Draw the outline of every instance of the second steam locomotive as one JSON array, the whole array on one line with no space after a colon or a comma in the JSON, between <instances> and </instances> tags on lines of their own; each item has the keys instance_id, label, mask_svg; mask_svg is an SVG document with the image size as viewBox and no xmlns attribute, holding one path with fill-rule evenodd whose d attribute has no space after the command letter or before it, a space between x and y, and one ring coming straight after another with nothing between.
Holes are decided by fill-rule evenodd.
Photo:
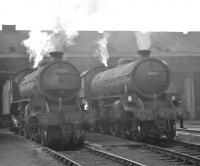
<instances>
[{"instance_id":1,"label":"second steam locomotive","mask_svg":"<svg viewBox=\"0 0 200 166\"><path fill-rule=\"evenodd\" d=\"M37 69L33 70L28 69L20 71L9 80L7 82L7 89L8 95L6 95L9 99L7 110L8 108L12 118L16 129L20 134L24 135L28 138L41 142L41 144L47 146L53 142L74 143L82 143L84 139L84 131L82 123L83 122L81 110L77 101L78 92L80 88L80 84L81 80L79 71L72 64L62 60L62 52L53 52L49 54L53 57L51 59L44 59Z\"/></svg>"},{"instance_id":2,"label":"second steam locomotive","mask_svg":"<svg viewBox=\"0 0 200 166\"><path fill-rule=\"evenodd\" d=\"M165 135L171 140L176 136L176 111L174 106L165 93L169 86L170 82L170 71L167 65L163 62L155 58L150 57L150 50L141 50L137 52L141 57L135 61L131 60L127 61L127 59L121 60L117 66L113 68L100 67L94 68L86 72L82 76L82 89L80 94L81 102L84 106L84 108L89 110L90 116L87 117L92 130L97 130L103 133L109 133L115 136L129 137L134 140L141 140L150 135L158 137Z\"/></svg>"}]
</instances>

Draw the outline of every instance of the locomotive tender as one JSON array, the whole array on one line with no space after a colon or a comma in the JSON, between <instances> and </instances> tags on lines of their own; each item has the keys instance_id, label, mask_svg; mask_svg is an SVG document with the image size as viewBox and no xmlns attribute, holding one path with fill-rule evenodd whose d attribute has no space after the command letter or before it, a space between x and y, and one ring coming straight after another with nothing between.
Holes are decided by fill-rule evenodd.
<instances>
[{"instance_id":1,"label":"locomotive tender","mask_svg":"<svg viewBox=\"0 0 200 166\"><path fill-rule=\"evenodd\" d=\"M90 115L88 119L91 129L94 129L104 133L109 133L115 136L129 137L134 140L141 140L150 135L158 137L166 135L168 139L173 139L176 134L176 109L165 93L169 86L170 82L170 71L167 65L163 62L155 58L150 57L150 50L141 50L137 52L140 56L139 60L133 61L121 60L118 66L109 69L105 67L100 67L94 68L86 72L82 76L82 86L80 96L81 103L87 105Z\"/></svg>"},{"instance_id":2,"label":"locomotive tender","mask_svg":"<svg viewBox=\"0 0 200 166\"><path fill-rule=\"evenodd\" d=\"M11 115L16 128L19 133L26 136L28 138L41 142L41 144L47 146L55 141L65 143L82 143L84 139L84 130L82 126L83 121L82 114L80 107L77 101L78 92L80 88L80 84L81 80L79 71L72 64L62 60L63 52L51 52L50 55L55 59L53 60L47 59L42 62L37 69L33 70L27 69L20 71L9 80L7 82L8 86L7 90L9 98L9 102L7 108L4 112L10 112Z\"/></svg>"}]
</instances>

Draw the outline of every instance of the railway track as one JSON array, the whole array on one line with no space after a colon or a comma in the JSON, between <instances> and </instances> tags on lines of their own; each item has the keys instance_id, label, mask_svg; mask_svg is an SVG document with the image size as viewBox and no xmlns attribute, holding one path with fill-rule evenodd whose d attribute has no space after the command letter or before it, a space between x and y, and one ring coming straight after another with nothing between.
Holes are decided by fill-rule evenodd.
<instances>
[{"instance_id":1,"label":"railway track","mask_svg":"<svg viewBox=\"0 0 200 166\"><path fill-rule=\"evenodd\" d=\"M175 141L171 143L163 143L159 146L144 143L143 148L145 148L152 152L158 156L158 159L161 160L167 161L171 165L191 165L200 166L200 146L195 145L176 141ZM115 155L104 151L98 150L89 146L83 146L85 147L81 150L77 151L78 152L70 151L62 152L63 155L67 156L71 159L76 161L81 164L80 165L84 166L103 165L107 166L106 165L110 166L115 165L144 165L142 164L137 162L133 162L132 160Z\"/></svg>"},{"instance_id":2,"label":"railway track","mask_svg":"<svg viewBox=\"0 0 200 166\"><path fill-rule=\"evenodd\" d=\"M132 166L145 166L145 165L128 159L126 158L121 157L117 155L111 154L111 153L96 149L92 147L85 145L79 149L76 150L66 151L57 152L51 149L47 148L42 148L42 151L51 155L52 157L61 162L65 165L76 166L92 166L96 165L100 166L127 166L125 165Z\"/></svg>"},{"instance_id":3,"label":"railway track","mask_svg":"<svg viewBox=\"0 0 200 166\"><path fill-rule=\"evenodd\" d=\"M129 152L130 156L126 156L126 152L121 149L120 153L110 152L105 151L101 150L97 147L93 147L88 144L84 145L80 148L75 149L67 151L55 151L51 149L45 147L41 147L42 151L51 155L52 157L61 162L65 165L76 166L101 166L99 165L106 166L126 165L133 166L144 166L144 164L134 161L138 158L133 158L134 145L121 145L126 146ZM158 139L155 141L149 141L137 146L141 149L145 149L146 154L153 154L153 158L157 160L161 160L168 163L168 165L191 165L200 166L200 145L196 145L177 141L170 142L163 139ZM118 145L111 147L114 148L118 147ZM145 164L148 165L148 163Z\"/></svg>"},{"instance_id":4,"label":"railway track","mask_svg":"<svg viewBox=\"0 0 200 166\"><path fill-rule=\"evenodd\" d=\"M179 129L175 129L178 131L191 133L195 133L200 134L200 130L190 129L185 129L177 128Z\"/></svg>"},{"instance_id":5,"label":"railway track","mask_svg":"<svg viewBox=\"0 0 200 166\"><path fill-rule=\"evenodd\" d=\"M156 159L165 161L170 165L191 165L200 166L200 146L192 144L175 141L171 142L164 140L160 139L159 144L160 145L153 145L156 143L144 143L141 148L144 148L153 153L157 156ZM145 165L132 160L131 158L127 157L120 157L119 155L111 154L111 153L100 150L99 150L88 145L85 145L80 149L69 151L63 151L58 153L62 155L66 158L66 157L72 161L81 166L86 166L101 165L105 166L120 165L138 166ZM66 159L62 158L58 156L58 157L54 156L57 158L61 161L67 165L69 165ZM156 144L158 143L157 141Z\"/></svg>"},{"instance_id":6,"label":"railway track","mask_svg":"<svg viewBox=\"0 0 200 166\"><path fill-rule=\"evenodd\" d=\"M200 145L191 144L178 141L170 142L172 143L162 141L158 144L160 145L154 145L158 143L146 143L144 144L144 148L146 148L150 150L152 152L160 155L160 159L166 160L177 165L195 165L200 166Z\"/></svg>"},{"instance_id":7,"label":"railway track","mask_svg":"<svg viewBox=\"0 0 200 166\"><path fill-rule=\"evenodd\" d=\"M49 155L58 161L65 165L70 166L128 166L147 166L144 164L140 163L133 160L130 160L126 158L101 150L99 150L87 144L83 145L80 147L76 147L68 146L70 147L68 148L72 150L65 150L63 149L68 149L60 146L54 146L59 149L57 150L58 149L55 150L51 148L45 147L38 143L34 141L27 139L26 140L33 148L43 152ZM20 138L24 138L23 136L17 135Z\"/></svg>"}]
</instances>

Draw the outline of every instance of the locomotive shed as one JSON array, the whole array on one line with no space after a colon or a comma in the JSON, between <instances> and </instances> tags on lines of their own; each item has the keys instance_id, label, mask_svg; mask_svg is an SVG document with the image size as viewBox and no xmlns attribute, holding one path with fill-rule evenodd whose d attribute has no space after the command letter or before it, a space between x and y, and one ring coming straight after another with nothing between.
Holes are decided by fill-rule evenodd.
<instances>
[{"instance_id":1,"label":"locomotive shed","mask_svg":"<svg viewBox=\"0 0 200 166\"><path fill-rule=\"evenodd\" d=\"M200 81L199 77L200 73L200 49L196 43L200 40L200 32L190 32L186 34L175 32L156 32L152 34L151 55L167 62L173 73L172 78L172 82L170 87L168 93L179 98L184 98L182 102L186 105L187 110L189 110L192 119L196 120L200 120L200 102L199 98L200 90L199 85ZM21 43L23 40L28 38L29 30L16 30L16 25L2 25L2 29L0 33L0 89L2 92L2 87L6 80L17 71L31 66L26 49ZM93 43L98 37L102 35L95 31L80 31L78 36L74 39L75 45L63 50L65 54L65 58L74 65L82 72L96 66L101 64L98 59L93 56L97 46ZM110 58L108 64L115 66L120 58L129 57L135 59L137 58L137 46L135 37L133 32L129 31L110 31L110 36L108 46L108 51ZM2 100L0 100L0 106L2 107Z\"/></svg>"},{"instance_id":2,"label":"locomotive shed","mask_svg":"<svg viewBox=\"0 0 200 166\"><path fill-rule=\"evenodd\" d=\"M199 89L200 77L200 49L196 43L200 40L200 32L191 32L186 35L182 33L179 33L155 32L152 36L151 56L155 57L166 62L173 73L172 78L172 82L167 93L182 99L182 101L190 112L191 119L200 120L200 104L199 100L200 88ZM0 84L1 92L3 86L7 79L18 71L25 68L31 67L32 65L29 61L29 55L25 47L20 44L23 40L28 38L29 31L16 30L16 25L3 25L0 34ZM98 37L103 35L95 31L80 31L78 36L74 39L75 45L63 49L64 54L64 58L75 66L82 72L94 67L101 65L98 59L93 56L97 47L94 43ZM136 39L135 39L134 32L126 32L110 31L111 36L108 43L108 50L110 57L108 64L111 66L115 66L120 58L127 58L138 59ZM1 108L0 110L1 115L6 115ZM2 100L0 97L0 105L2 109ZM123 147L119 152L119 153L123 151Z\"/></svg>"}]
</instances>

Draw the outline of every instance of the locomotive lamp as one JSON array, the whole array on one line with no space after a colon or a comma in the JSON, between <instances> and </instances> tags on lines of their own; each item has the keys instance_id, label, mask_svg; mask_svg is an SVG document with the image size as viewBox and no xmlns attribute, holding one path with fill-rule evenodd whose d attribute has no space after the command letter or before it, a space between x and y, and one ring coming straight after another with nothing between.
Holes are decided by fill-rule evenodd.
<instances>
[{"instance_id":1,"label":"locomotive lamp","mask_svg":"<svg viewBox=\"0 0 200 166\"><path fill-rule=\"evenodd\" d=\"M87 100L85 101L84 110L88 111L86 110L89 110L89 106Z\"/></svg>"}]
</instances>

